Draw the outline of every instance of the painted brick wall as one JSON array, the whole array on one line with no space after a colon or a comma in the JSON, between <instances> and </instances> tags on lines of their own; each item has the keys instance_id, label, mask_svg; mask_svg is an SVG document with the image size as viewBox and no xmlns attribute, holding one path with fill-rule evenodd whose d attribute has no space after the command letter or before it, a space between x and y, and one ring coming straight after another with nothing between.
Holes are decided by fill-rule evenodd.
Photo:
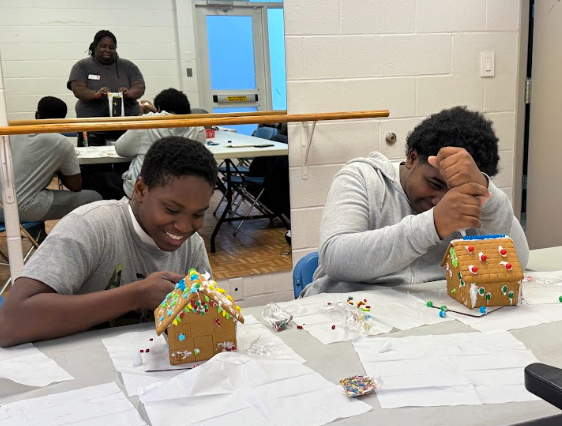
<instances>
[{"instance_id":1,"label":"painted brick wall","mask_svg":"<svg viewBox=\"0 0 562 426\"><path fill-rule=\"evenodd\" d=\"M389 109L391 114L389 119L318 123L309 156L308 179L303 180L301 170L302 159L301 146L307 130L300 124L290 125L290 166L294 264L307 253L317 250L319 226L326 195L334 175L348 160L378 150L392 159L404 159L405 138L417 123L429 114L454 105L464 105L483 112L492 120L500 140L501 172L494 180L496 185L512 197L515 126L520 19L520 0L285 0L288 112L293 113ZM495 51L496 77L483 78L478 75L481 51ZM399 140L393 145L388 145L383 138L389 132L395 132Z\"/></svg>"},{"instance_id":2,"label":"painted brick wall","mask_svg":"<svg viewBox=\"0 0 562 426\"><path fill-rule=\"evenodd\" d=\"M87 56L87 49L96 32L101 29L110 29L117 37L119 55L136 63L143 73L147 85L146 98L151 99L162 89L174 87L185 91L194 106L199 104L195 52L193 13L194 6L192 0L162 0L158 1L140 0L99 0L94 2L83 0L53 0L47 1L25 0L0 0L0 47L2 54L7 106L9 119L33 119L37 103L42 96L51 95L59 97L69 105L69 117L75 117L74 108L76 100L72 92L66 89L66 84L71 68L76 61ZM185 67L193 68L195 77L187 78Z\"/></svg>"}]
</instances>

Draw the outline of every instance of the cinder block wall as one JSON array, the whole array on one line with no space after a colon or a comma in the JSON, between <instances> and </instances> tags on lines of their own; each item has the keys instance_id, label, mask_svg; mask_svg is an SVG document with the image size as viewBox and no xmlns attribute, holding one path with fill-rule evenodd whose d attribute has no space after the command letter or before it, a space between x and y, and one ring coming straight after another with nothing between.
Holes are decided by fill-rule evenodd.
<instances>
[{"instance_id":1,"label":"cinder block wall","mask_svg":"<svg viewBox=\"0 0 562 426\"><path fill-rule=\"evenodd\" d=\"M319 226L326 195L334 174L350 159L378 150L392 159L403 159L406 135L423 118L446 107L461 105L484 112L492 120L500 140L501 172L493 182L512 197L518 59L521 1L510 0L285 0L288 112L293 113L389 109L391 114L389 119L318 123L308 161L308 179L303 179L301 145L307 134L304 126L295 124L290 126L290 165L294 264L307 253L317 250ZM480 78L480 53L484 51L495 51L495 77ZM385 134L395 132L399 139L393 146L385 143Z\"/></svg>"},{"instance_id":2,"label":"cinder block wall","mask_svg":"<svg viewBox=\"0 0 562 426\"><path fill-rule=\"evenodd\" d=\"M137 64L145 78L147 89L145 97L151 100L161 90L172 87L185 91L194 107L199 105L194 34L194 3L190 0L162 0L158 1L140 0L99 0L94 2L83 0L62 0L38 2L34 0L0 0L0 48L2 55L7 106L9 120L20 119L33 119L38 100L46 94L64 99L69 108L68 117L74 117L76 98L66 87L71 68L76 61L87 56L87 49L97 31L107 29L116 34L119 55ZM188 79L185 71L187 67L193 68L194 76Z\"/></svg>"}]
</instances>

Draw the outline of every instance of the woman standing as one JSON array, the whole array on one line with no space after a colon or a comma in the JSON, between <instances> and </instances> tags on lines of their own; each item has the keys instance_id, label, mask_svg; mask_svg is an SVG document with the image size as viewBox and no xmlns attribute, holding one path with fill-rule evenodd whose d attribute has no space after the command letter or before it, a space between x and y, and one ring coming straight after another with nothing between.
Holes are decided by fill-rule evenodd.
<instances>
[{"instance_id":1,"label":"woman standing","mask_svg":"<svg viewBox=\"0 0 562 426\"><path fill-rule=\"evenodd\" d=\"M77 62L73 67L66 87L78 98L76 105L76 113L78 118L91 117L110 117L107 95L110 92L122 92L124 100L125 115L139 115L140 109L137 100L145 93L145 86L142 74L136 65L130 61L120 58L117 53L117 40L113 33L104 29L97 32L88 50L90 56ZM116 140L124 131L114 132L89 132L88 141L90 145L105 145L107 140Z\"/></svg>"}]
</instances>

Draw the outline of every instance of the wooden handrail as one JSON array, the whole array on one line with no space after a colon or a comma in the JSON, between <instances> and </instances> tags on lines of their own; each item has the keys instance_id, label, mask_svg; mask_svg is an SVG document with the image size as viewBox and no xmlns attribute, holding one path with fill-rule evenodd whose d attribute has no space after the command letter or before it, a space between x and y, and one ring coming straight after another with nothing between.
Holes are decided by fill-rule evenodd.
<instances>
[{"instance_id":1,"label":"wooden handrail","mask_svg":"<svg viewBox=\"0 0 562 426\"><path fill-rule=\"evenodd\" d=\"M94 123L43 124L0 127L0 135L34 134L41 133L57 133L87 131L105 131L139 129L163 128L209 126L218 125L222 126L242 124L261 124L287 122L311 122L331 120L358 119L389 117L389 110L377 110L375 111L363 111L283 115L257 116L246 116L222 118L192 119L176 119L160 120L156 122L138 120L125 122L121 121L114 122Z\"/></svg>"},{"instance_id":2,"label":"wooden handrail","mask_svg":"<svg viewBox=\"0 0 562 426\"><path fill-rule=\"evenodd\" d=\"M245 112L222 113L208 114L188 114L166 115L146 115L138 116L116 117L100 117L80 118L58 119L41 119L40 124L54 124L77 123L116 122L139 121L155 121L173 119L220 118L246 116L259 116L282 115L286 114L285 110L267 111ZM13 120L8 122L9 126L34 125L38 123L37 119L32 120Z\"/></svg>"}]
</instances>

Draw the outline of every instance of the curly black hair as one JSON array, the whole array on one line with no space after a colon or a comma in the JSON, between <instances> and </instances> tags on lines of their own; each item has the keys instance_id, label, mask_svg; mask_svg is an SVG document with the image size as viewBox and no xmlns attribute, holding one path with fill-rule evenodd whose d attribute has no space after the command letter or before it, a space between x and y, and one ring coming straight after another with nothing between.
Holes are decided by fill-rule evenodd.
<instances>
[{"instance_id":1,"label":"curly black hair","mask_svg":"<svg viewBox=\"0 0 562 426\"><path fill-rule=\"evenodd\" d=\"M216 162L211 152L203 145L199 142L187 138L176 136L171 136L160 139L153 144L148 151L145 157L141 171L141 175L145 184L150 188L165 186L173 179L185 176L197 176L202 178L207 181L213 188L216 182L218 173Z\"/></svg>"},{"instance_id":2,"label":"curly black hair","mask_svg":"<svg viewBox=\"0 0 562 426\"><path fill-rule=\"evenodd\" d=\"M117 41L115 35L111 32L107 30L100 30L95 34L94 39L90 44L88 48L88 51L89 55L93 57L94 55L95 48L100 42L104 37L108 37L112 39L115 45L116 48L117 46Z\"/></svg>"},{"instance_id":3,"label":"curly black hair","mask_svg":"<svg viewBox=\"0 0 562 426\"><path fill-rule=\"evenodd\" d=\"M38 104L37 109L37 118L42 119L61 119L66 117L67 111L67 107L66 103L62 100L58 98L51 96L46 96L41 99Z\"/></svg>"},{"instance_id":4,"label":"curly black hair","mask_svg":"<svg viewBox=\"0 0 562 426\"><path fill-rule=\"evenodd\" d=\"M169 113L182 114L191 114L190 104L186 95L182 92L178 90L173 88L169 88L162 91L155 97L154 102L154 106L159 109L165 111Z\"/></svg>"},{"instance_id":5,"label":"curly black hair","mask_svg":"<svg viewBox=\"0 0 562 426\"><path fill-rule=\"evenodd\" d=\"M486 119L482 113L469 110L463 106L457 106L432 115L425 119L408 134L406 145L406 155L415 149L421 160L426 161L429 156L437 155L441 148L449 146L464 148L473 158L479 169L491 177L497 174L499 158L498 149L498 139L492 127L492 122Z\"/></svg>"}]
</instances>

